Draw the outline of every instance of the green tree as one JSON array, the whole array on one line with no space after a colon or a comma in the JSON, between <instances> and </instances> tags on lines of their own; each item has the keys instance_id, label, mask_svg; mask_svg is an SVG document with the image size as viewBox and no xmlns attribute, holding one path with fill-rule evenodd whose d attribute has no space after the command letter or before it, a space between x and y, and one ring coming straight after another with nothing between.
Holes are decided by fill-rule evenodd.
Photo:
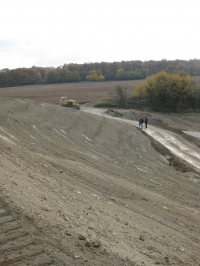
<instances>
[{"instance_id":1,"label":"green tree","mask_svg":"<svg viewBox=\"0 0 200 266\"><path fill-rule=\"evenodd\" d=\"M105 79L105 77L101 74L101 70L99 69L97 70L92 70L88 72L90 73L86 76L86 80L91 81L104 81Z\"/></svg>"},{"instance_id":2,"label":"green tree","mask_svg":"<svg viewBox=\"0 0 200 266\"><path fill-rule=\"evenodd\" d=\"M120 85L116 85L114 88L116 96L117 99L120 105L123 106L126 104L127 99L126 88Z\"/></svg>"},{"instance_id":3,"label":"green tree","mask_svg":"<svg viewBox=\"0 0 200 266\"><path fill-rule=\"evenodd\" d=\"M136 90L135 88L133 96L141 101L145 98L145 91L146 93L145 88L146 88L145 83L147 82L142 82L138 84Z\"/></svg>"},{"instance_id":4,"label":"green tree","mask_svg":"<svg viewBox=\"0 0 200 266\"><path fill-rule=\"evenodd\" d=\"M183 109L191 107L198 101L194 99L198 97L198 92L196 92L196 87L193 78L188 75L182 77L178 74L168 74L162 71L157 74L146 78L144 82L138 84L135 88L133 96L141 101L141 100L145 100L147 102L153 103L161 107L166 107L174 109Z\"/></svg>"},{"instance_id":5,"label":"green tree","mask_svg":"<svg viewBox=\"0 0 200 266\"><path fill-rule=\"evenodd\" d=\"M59 74L57 70L53 68L51 68L47 73L46 78L46 82L49 83L56 83L60 82L60 78Z\"/></svg>"}]
</instances>

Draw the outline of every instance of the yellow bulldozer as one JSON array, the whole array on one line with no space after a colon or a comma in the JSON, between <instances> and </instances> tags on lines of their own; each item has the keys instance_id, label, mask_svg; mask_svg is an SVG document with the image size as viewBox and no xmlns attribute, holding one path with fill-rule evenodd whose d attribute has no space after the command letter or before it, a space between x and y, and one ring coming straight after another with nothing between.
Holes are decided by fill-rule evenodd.
<instances>
[{"instance_id":1,"label":"yellow bulldozer","mask_svg":"<svg viewBox=\"0 0 200 266\"><path fill-rule=\"evenodd\" d=\"M60 100L60 105L65 107L69 107L77 110L80 110L80 106L76 101L76 100L67 99L67 96L63 97L61 97Z\"/></svg>"}]
</instances>

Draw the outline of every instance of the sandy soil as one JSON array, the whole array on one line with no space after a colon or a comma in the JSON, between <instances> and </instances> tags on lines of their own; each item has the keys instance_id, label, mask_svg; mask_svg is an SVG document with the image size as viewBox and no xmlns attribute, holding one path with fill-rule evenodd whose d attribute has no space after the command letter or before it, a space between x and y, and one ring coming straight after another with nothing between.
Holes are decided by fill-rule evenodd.
<instances>
[{"instance_id":1,"label":"sandy soil","mask_svg":"<svg viewBox=\"0 0 200 266\"><path fill-rule=\"evenodd\" d=\"M149 113L149 125L147 130L139 130L136 122L142 113L135 110L120 110L124 115L119 120L117 114L110 116L109 112L103 116L92 113L92 106L82 106L81 111L60 107L59 105L20 99L2 99L0 101L0 230L0 266L15 265L119 265L179 265L192 266L199 265L200 258L199 251L199 189L200 175L194 165L165 149L163 141L166 135L162 135L160 143L156 135L170 130L174 137L193 150L199 153L198 139L184 134L174 134L186 130L199 132L199 116L174 116ZM182 166L176 167L180 161Z\"/></svg>"}]
</instances>

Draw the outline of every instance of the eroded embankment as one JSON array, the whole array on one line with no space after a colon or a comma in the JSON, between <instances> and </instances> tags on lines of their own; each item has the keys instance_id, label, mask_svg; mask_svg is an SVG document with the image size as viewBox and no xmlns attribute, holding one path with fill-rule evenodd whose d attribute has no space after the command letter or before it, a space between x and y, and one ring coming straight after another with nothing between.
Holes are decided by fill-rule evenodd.
<instances>
[{"instance_id":1,"label":"eroded embankment","mask_svg":"<svg viewBox=\"0 0 200 266\"><path fill-rule=\"evenodd\" d=\"M196 146L179 135L173 132L165 129L149 125L147 129L144 128L141 132L150 137L152 141L152 146L159 152L166 157L170 165L174 167L178 170L184 172L194 172L198 174L200 173L200 158L199 160L200 149ZM129 119L125 119L122 115L122 118L112 116L107 114L106 109L100 109L89 107L89 108L83 106L82 111L102 116L124 122L124 123L128 123L137 127L138 129L138 122Z\"/></svg>"}]
</instances>

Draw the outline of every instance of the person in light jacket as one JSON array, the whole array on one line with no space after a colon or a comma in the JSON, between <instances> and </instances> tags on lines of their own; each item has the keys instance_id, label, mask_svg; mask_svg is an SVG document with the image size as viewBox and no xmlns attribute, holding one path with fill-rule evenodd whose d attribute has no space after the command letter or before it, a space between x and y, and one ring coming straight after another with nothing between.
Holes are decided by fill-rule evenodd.
<instances>
[{"instance_id":1,"label":"person in light jacket","mask_svg":"<svg viewBox=\"0 0 200 266\"><path fill-rule=\"evenodd\" d=\"M143 129L143 126L144 120L145 119L141 118L139 120L139 128L142 129Z\"/></svg>"}]
</instances>

